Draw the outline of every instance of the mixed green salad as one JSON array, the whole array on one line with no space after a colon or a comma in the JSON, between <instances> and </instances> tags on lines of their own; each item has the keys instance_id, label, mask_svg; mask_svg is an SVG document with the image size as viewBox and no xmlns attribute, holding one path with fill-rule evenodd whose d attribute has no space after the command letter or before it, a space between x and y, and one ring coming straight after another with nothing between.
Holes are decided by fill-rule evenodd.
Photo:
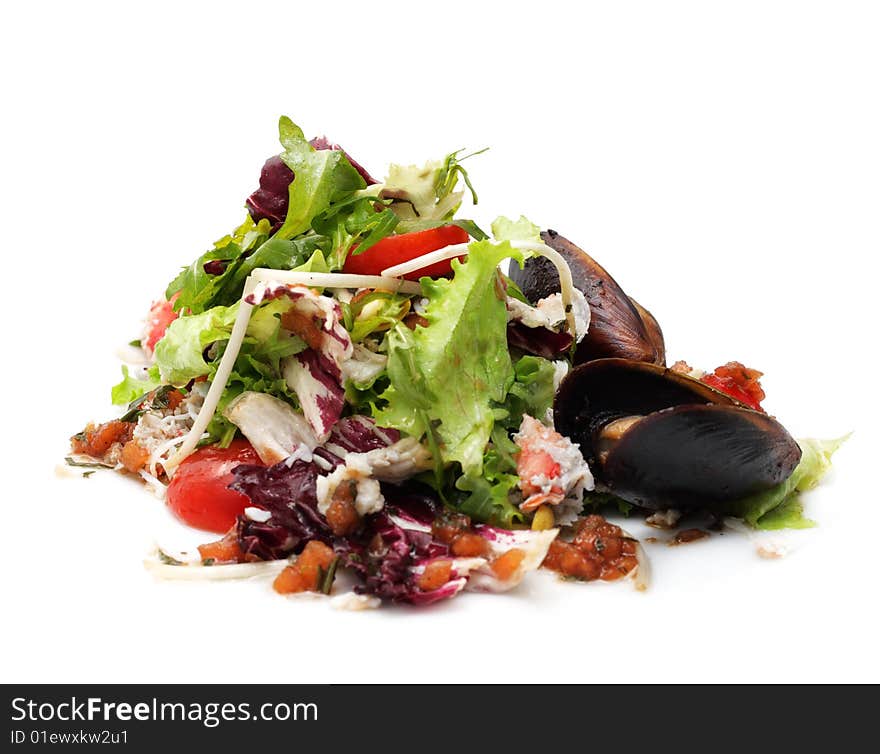
<instances>
[{"instance_id":1,"label":"mixed green salad","mask_svg":"<svg viewBox=\"0 0 880 754\"><path fill-rule=\"evenodd\" d=\"M809 526L799 495L822 477L839 442L796 441L761 407L760 373L733 361L707 374L680 362L667 368L663 335L655 319L585 252L554 231L543 231L527 219L497 218L487 230L459 214L465 198L478 202L461 150L421 166L392 165L380 182L340 147L323 138L307 140L299 127L284 116L279 125L282 151L264 164L257 189L247 198L245 221L179 272L153 307L111 399L122 408L120 418L86 427L72 438L71 464L110 467L145 480L183 522L224 536L204 545L193 560L161 551L150 567L165 575L222 577L274 571L276 591L340 593L344 573L355 589L339 597L349 606L370 606L381 600L425 605L469 589L505 592L541 565L578 581L631 579L641 588L647 584L647 562L641 544L602 513L643 511L651 524L668 529L699 514L719 527L728 516L760 529Z\"/></svg>"}]
</instances>

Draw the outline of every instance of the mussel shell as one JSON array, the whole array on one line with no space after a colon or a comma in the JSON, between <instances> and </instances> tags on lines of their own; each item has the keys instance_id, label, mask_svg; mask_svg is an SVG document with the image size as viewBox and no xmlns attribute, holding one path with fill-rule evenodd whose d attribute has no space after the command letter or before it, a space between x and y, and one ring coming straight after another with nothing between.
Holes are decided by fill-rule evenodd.
<instances>
[{"instance_id":1,"label":"mussel shell","mask_svg":"<svg viewBox=\"0 0 880 754\"><path fill-rule=\"evenodd\" d=\"M710 508L777 485L790 475L800 459L801 449L780 423L765 414L747 408L730 397L690 377L656 365L621 359L603 359L579 365L562 381L553 404L556 429L576 441L598 480L620 498L645 508ZM630 426L600 461L597 447L602 428L615 419L632 416L644 417Z\"/></svg>"},{"instance_id":2,"label":"mussel shell","mask_svg":"<svg viewBox=\"0 0 880 754\"><path fill-rule=\"evenodd\" d=\"M735 406L713 405L685 405L654 413L642 419L623 435L605 459L602 470L602 480L613 494L634 504L648 508L712 508L723 502L736 500L778 485L792 473L800 458L800 448L779 423L765 414Z\"/></svg>"},{"instance_id":3,"label":"mussel shell","mask_svg":"<svg viewBox=\"0 0 880 754\"><path fill-rule=\"evenodd\" d=\"M658 365L617 358L592 361L575 367L562 381L554 399L554 418L556 429L580 444L589 462L588 449L592 447L593 435L610 420L624 416L645 415L680 405L696 404L741 405L731 397L699 381Z\"/></svg>"},{"instance_id":4,"label":"mussel shell","mask_svg":"<svg viewBox=\"0 0 880 754\"><path fill-rule=\"evenodd\" d=\"M588 333L579 344L575 356L576 363L607 357L618 357L660 364L665 363L662 333L658 340L653 328L660 332L655 320L646 326L638 307L627 295L611 275L583 250L553 230L541 232L542 240L561 255L570 266L574 286L583 293L590 307L591 319ZM515 262L511 265L510 276L521 289L528 300L534 303L560 290L558 274L553 264L545 257L535 257L527 260L522 270Z\"/></svg>"},{"instance_id":5,"label":"mussel shell","mask_svg":"<svg viewBox=\"0 0 880 754\"><path fill-rule=\"evenodd\" d=\"M662 359L655 359L654 363L665 365L665 339L659 324L657 320L651 312L643 307L634 299L630 297L631 302L641 316L649 340L654 350L655 354L662 355Z\"/></svg>"}]
</instances>

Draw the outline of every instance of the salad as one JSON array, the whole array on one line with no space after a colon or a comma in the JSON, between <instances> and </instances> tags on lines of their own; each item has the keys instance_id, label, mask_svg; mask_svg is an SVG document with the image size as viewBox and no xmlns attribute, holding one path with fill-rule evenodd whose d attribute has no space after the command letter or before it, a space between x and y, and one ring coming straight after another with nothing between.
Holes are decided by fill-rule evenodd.
<instances>
[{"instance_id":1,"label":"salad","mask_svg":"<svg viewBox=\"0 0 880 754\"><path fill-rule=\"evenodd\" d=\"M87 426L71 438L71 466L114 469L144 481L181 521L207 533L196 558L159 551L146 562L158 574L174 578L228 578L271 572L278 593L333 593L348 607L368 607L385 601L427 605L467 590L504 592L540 567L582 582L629 580L643 590L648 584L648 563L641 544L604 513L643 514L654 527L671 528L700 514L716 526L733 523L759 529L810 527L799 495L819 481L841 441L796 441L762 406L761 373L733 361L707 373L680 361L668 367L659 323L588 254L552 229L543 231L529 220L498 217L487 231L459 214L466 195L478 203L461 150L421 166L392 165L381 183L339 146L323 138L307 140L299 126L282 116L279 127L282 152L266 160L242 223L178 273L150 309L142 336L111 395L119 418ZM694 528L678 532L682 543L702 534Z\"/></svg>"}]
</instances>

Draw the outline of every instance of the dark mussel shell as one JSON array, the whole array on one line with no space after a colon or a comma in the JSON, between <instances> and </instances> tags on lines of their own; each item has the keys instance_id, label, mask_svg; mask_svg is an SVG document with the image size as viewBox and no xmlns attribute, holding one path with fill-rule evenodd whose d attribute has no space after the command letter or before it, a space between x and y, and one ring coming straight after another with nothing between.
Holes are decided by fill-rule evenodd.
<instances>
[{"instance_id":1,"label":"dark mussel shell","mask_svg":"<svg viewBox=\"0 0 880 754\"><path fill-rule=\"evenodd\" d=\"M575 356L575 364L599 358L618 357L659 364L665 364L665 351L662 335L655 319L631 299L608 273L584 251L555 231L549 230L541 233L542 240L563 257L571 269L574 286L584 294L591 311L591 320L588 333L578 345ZM554 265L545 257L535 257L527 260L522 270L516 263L511 263L510 276L521 289L528 300L534 303L560 290L558 274ZM645 320L643 311L650 321Z\"/></svg>"},{"instance_id":2,"label":"dark mussel shell","mask_svg":"<svg viewBox=\"0 0 880 754\"><path fill-rule=\"evenodd\" d=\"M597 477L613 494L644 508L723 508L725 503L776 486L790 476L800 459L801 449L780 423L687 376L654 365L621 359L605 359L578 366L561 383L553 406L557 429L581 444L581 450ZM639 417L608 444L602 432L613 421L625 417Z\"/></svg>"},{"instance_id":3,"label":"dark mussel shell","mask_svg":"<svg viewBox=\"0 0 880 754\"><path fill-rule=\"evenodd\" d=\"M653 349L653 352L661 357L654 359L653 363L665 365L665 340L661 329L658 322L652 313L643 307L634 299L630 297L630 301L639 313L643 321L648 339Z\"/></svg>"}]
</instances>

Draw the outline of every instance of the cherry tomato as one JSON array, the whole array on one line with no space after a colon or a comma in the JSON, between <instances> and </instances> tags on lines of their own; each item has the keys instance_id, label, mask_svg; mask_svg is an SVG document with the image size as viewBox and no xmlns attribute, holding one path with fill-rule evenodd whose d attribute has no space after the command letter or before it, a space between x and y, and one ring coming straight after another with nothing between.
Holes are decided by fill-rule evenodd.
<instances>
[{"instance_id":1,"label":"cherry tomato","mask_svg":"<svg viewBox=\"0 0 880 754\"><path fill-rule=\"evenodd\" d=\"M236 519L251 502L246 496L227 487L234 480L232 469L241 464L261 464L259 457L248 441L239 439L233 441L227 449L211 446L200 448L181 463L168 486L166 500L173 513L185 523L193 527L217 533L224 533L232 527Z\"/></svg>"},{"instance_id":2,"label":"cherry tomato","mask_svg":"<svg viewBox=\"0 0 880 754\"><path fill-rule=\"evenodd\" d=\"M143 344L144 348L151 353L153 352L157 343L164 335L169 325L178 317L178 313L173 310L172 301L164 301L154 302L151 307L148 319L148 324L147 337Z\"/></svg>"},{"instance_id":3,"label":"cherry tomato","mask_svg":"<svg viewBox=\"0 0 880 754\"><path fill-rule=\"evenodd\" d=\"M469 239L468 233L458 226L449 225L431 229L386 237L359 255L352 251L347 258L343 267L344 272L355 274L378 275L385 269L453 244L466 243ZM423 276L437 277L451 273L451 260L444 260L403 276L409 280L417 280Z\"/></svg>"}]
</instances>

